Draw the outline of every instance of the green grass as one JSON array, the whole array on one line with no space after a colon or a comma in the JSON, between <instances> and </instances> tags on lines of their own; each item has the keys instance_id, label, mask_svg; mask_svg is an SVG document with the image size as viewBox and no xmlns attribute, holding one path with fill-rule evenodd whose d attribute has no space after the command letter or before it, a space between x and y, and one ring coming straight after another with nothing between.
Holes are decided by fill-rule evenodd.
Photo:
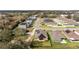
<instances>
[{"instance_id":1,"label":"green grass","mask_svg":"<svg viewBox=\"0 0 79 59\"><path fill-rule=\"evenodd\" d=\"M78 42L74 43L73 42L65 44L59 43L55 43L57 42L53 43L51 44L53 44L51 48L56 49L78 49L79 47L79 42L77 43Z\"/></svg>"},{"instance_id":2,"label":"green grass","mask_svg":"<svg viewBox=\"0 0 79 59\"><path fill-rule=\"evenodd\" d=\"M44 25L39 26L43 29L48 30L53 28L51 27L50 27L44 24Z\"/></svg>"},{"instance_id":3,"label":"green grass","mask_svg":"<svg viewBox=\"0 0 79 59\"><path fill-rule=\"evenodd\" d=\"M39 46L33 48L35 49L79 49L79 43L69 43L65 44L59 43L54 42L53 44L52 42L52 47L50 46Z\"/></svg>"},{"instance_id":4,"label":"green grass","mask_svg":"<svg viewBox=\"0 0 79 59\"><path fill-rule=\"evenodd\" d=\"M34 48L40 48L47 47L51 47L50 41L48 40L46 41L40 41L42 42L37 41L33 41L31 47Z\"/></svg>"},{"instance_id":5,"label":"green grass","mask_svg":"<svg viewBox=\"0 0 79 59\"><path fill-rule=\"evenodd\" d=\"M51 45L52 43L51 47L48 48L57 49L75 49L79 48L79 42L70 42L69 40L65 39L67 43L54 42L53 40L54 38L51 39L50 35L47 36L49 37L48 40L49 38ZM49 33L48 32L48 34L49 34Z\"/></svg>"},{"instance_id":6,"label":"green grass","mask_svg":"<svg viewBox=\"0 0 79 59\"><path fill-rule=\"evenodd\" d=\"M33 42L33 47L31 48L36 49L78 49L79 47L79 42L74 42L62 43L56 42L52 42L52 46L51 47L50 40L47 41L41 42Z\"/></svg>"},{"instance_id":7,"label":"green grass","mask_svg":"<svg viewBox=\"0 0 79 59\"><path fill-rule=\"evenodd\" d=\"M79 26L63 26L65 25L55 27L51 27L44 24L44 25L39 26L44 29L48 29L59 28L63 28L61 29L68 28L79 28Z\"/></svg>"},{"instance_id":8,"label":"green grass","mask_svg":"<svg viewBox=\"0 0 79 59\"><path fill-rule=\"evenodd\" d=\"M54 42L53 40L54 38L51 40L50 35L48 35L48 38L51 46L47 46L48 43L46 42L41 43L41 44L36 47L33 48L40 49L46 49L44 48L49 49L78 49L79 47L79 42L70 42L69 40L65 39L67 43ZM38 44L39 44L39 43L38 42Z\"/></svg>"},{"instance_id":9,"label":"green grass","mask_svg":"<svg viewBox=\"0 0 79 59\"><path fill-rule=\"evenodd\" d=\"M43 42L42 41L42 46L51 46L50 41L48 40Z\"/></svg>"}]
</instances>

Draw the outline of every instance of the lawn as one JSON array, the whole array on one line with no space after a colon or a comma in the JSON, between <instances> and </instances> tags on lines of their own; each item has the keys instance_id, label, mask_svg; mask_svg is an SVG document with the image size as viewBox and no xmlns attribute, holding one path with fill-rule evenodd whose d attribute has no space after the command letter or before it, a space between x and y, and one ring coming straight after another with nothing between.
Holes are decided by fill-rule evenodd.
<instances>
[{"instance_id":1,"label":"lawn","mask_svg":"<svg viewBox=\"0 0 79 59\"><path fill-rule=\"evenodd\" d=\"M46 41L40 41L42 42L37 41L33 41L31 47L34 48L46 48L51 47L50 41L48 40Z\"/></svg>"},{"instance_id":2,"label":"lawn","mask_svg":"<svg viewBox=\"0 0 79 59\"><path fill-rule=\"evenodd\" d=\"M31 48L36 49L79 49L79 42L77 43L78 42L74 43L73 42L71 43L65 43L67 44L54 42L53 42L51 47L48 42L39 42L41 43L33 44L35 45Z\"/></svg>"},{"instance_id":3,"label":"lawn","mask_svg":"<svg viewBox=\"0 0 79 59\"><path fill-rule=\"evenodd\" d=\"M35 49L78 49L79 47L79 42L69 42L69 40L66 40L67 43L55 42L53 40L54 38L51 40L50 36L48 34L48 40L46 41L41 42L37 42L33 41L32 44L32 48Z\"/></svg>"},{"instance_id":4,"label":"lawn","mask_svg":"<svg viewBox=\"0 0 79 59\"><path fill-rule=\"evenodd\" d=\"M76 49L79 48L79 42L71 42L69 40L65 39L65 40L68 43L54 42L53 40L54 40L54 38L53 39L51 39L50 35L48 35L48 38L50 40L50 42L52 45L51 45L52 47L49 47L53 49ZM49 34L49 33L48 33Z\"/></svg>"},{"instance_id":5,"label":"lawn","mask_svg":"<svg viewBox=\"0 0 79 59\"><path fill-rule=\"evenodd\" d=\"M79 42L70 42L70 41L66 39L66 41L67 43L54 42L54 40L53 42L54 37L51 42L52 43L52 47L50 48L57 49L75 49L79 48Z\"/></svg>"},{"instance_id":6,"label":"lawn","mask_svg":"<svg viewBox=\"0 0 79 59\"><path fill-rule=\"evenodd\" d=\"M53 44L52 42L52 47L50 48L57 49L78 49L79 47L79 42L77 43L78 42L74 43L73 42L64 44L62 43L58 43L54 42Z\"/></svg>"},{"instance_id":7,"label":"lawn","mask_svg":"<svg viewBox=\"0 0 79 59\"><path fill-rule=\"evenodd\" d=\"M43 29L48 30L52 29L52 27L45 25L47 24L42 24L40 27Z\"/></svg>"},{"instance_id":8,"label":"lawn","mask_svg":"<svg viewBox=\"0 0 79 59\"><path fill-rule=\"evenodd\" d=\"M45 42L40 45L39 45L36 47L33 48L46 48L51 49L49 48L56 49L70 49L74 48L75 49L79 48L79 42L70 42L70 41L66 39L66 42L68 43L61 43L59 42L60 43L56 42L53 41L54 37L51 41L51 39L50 35L48 39L51 45L50 47L43 47L46 46L47 43ZM63 35L64 35L64 34L63 33ZM45 45L44 46L44 44L45 44ZM52 46L52 47L51 48L51 46Z\"/></svg>"}]
</instances>

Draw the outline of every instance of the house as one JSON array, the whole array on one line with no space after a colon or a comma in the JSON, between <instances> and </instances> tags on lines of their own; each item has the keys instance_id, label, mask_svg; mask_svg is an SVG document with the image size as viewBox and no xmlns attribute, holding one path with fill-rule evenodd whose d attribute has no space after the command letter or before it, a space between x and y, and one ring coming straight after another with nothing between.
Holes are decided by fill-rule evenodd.
<instances>
[{"instance_id":1,"label":"house","mask_svg":"<svg viewBox=\"0 0 79 59\"><path fill-rule=\"evenodd\" d=\"M39 35L39 40L44 40L42 39L47 38L42 34Z\"/></svg>"},{"instance_id":2,"label":"house","mask_svg":"<svg viewBox=\"0 0 79 59\"><path fill-rule=\"evenodd\" d=\"M33 24L32 23L36 18L36 16L31 16L27 18L26 21L24 21L27 25L27 27L29 27Z\"/></svg>"},{"instance_id":3,"label":"house","mask_svg":"<svg viewBox=\"0 0 79 59\"><path fill-rule=\"evenodd\" d=\"M36 19L31 17L31 16L23 22L19 24L18 28L23 29L27 29L27 28L31 27L33 20L34 19Z\"/></svg>"},{"instance_id":4,"label":"house","mask_svg":"<svg viewBox=\"0 0 79 59\"><path fill-rule=\"evenodd\" d=\"M52 20L54 19L46 18L45 18L43 22L45 22L43 23L47 25L48 26L52 26L57 24Z\"/></svg>"},{"instance_id":5,"label":"house","mask_svg":"<svg viewBox=\"0 0 79 59\"><path fill-rule=\"evenodd\" d=\"M45 17L44 22L49 23L47 22L52 22L54 21L48 18L46 18Z\"/></svg>"},{"instance_id":6,"label":"house","mask_svg":"<svg viewBox=\"0 0 79 59\"><path fill-rule=\"evenodd\" d=\"M38 17L36 15L34 16L30 16L28 19L34 20Z\"/></svg>"},{"instance_id":7,"label":"house","mask_svg":"<svg viewBox=\"0 0 79 59\"><path fill-rule=\"evenodd\" d=\"M68 40L72 42L73 41L74 42L75 41L79 41L79 33L75 30L68 30L64 31L64 33L65 37L66 36Z\"/></svg>"},{"instance_id":8,"label":"house","mask_svg":"<svg viewBox=\"0 0 79 59\"><path fill-rule=\"evenodd\" d=\"M66 38L62 33L62 31L58 30L54 30L56 31L49 31L49 36L50 34L51 39L53 42L57 42L61 43L61 41L66 39Z\"/></svg>"},{"instance_id":9,"label":"house","mask_svg":"<svg viewBox=\"0 0 79 59\"><path fill-rule=\"evenodd\" d=\"M26 29L27 28L27 24L24 22L23 22L19 24L18 28L22 29Z\"/></svg>"},{"instance_id":10,"label":"house","mask_svg":"<svg viewBox=\"0 0 79 59\"><path fill-rule=\"evenodd\" d=\"M20 23L18 27L24 29L25 29L31 26L32 22L32 20L27 20L25 21L21 23Z\"/></svg>"},{"instance_id":11,"label":"house","mask_svg":"<svg viewBox=\"0 0 79 59\"><path fill-rule=\"evenodd\" d=\"M29 27L30 27L32 23L32 20L26 20L25 22L28 28Z\"/></svg>"},{"instance_id":12,"label":"house","mask_svg":"<svg viewBox=\"0 0 79 59\"><path fill-rule=\"evenodd\" d=\"M43 41L48 40L47 33L43 30L39 29L35 31L35 39L41 41Z\"/></svg>"}]
</instances>

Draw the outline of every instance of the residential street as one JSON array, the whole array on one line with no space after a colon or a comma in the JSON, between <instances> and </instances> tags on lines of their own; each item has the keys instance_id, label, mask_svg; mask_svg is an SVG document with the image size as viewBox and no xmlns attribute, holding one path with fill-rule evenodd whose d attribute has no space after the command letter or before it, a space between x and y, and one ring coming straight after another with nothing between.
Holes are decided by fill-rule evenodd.
<instances>
[{"instance_id":1,"label":"residential street","mask_svg":"<svg viewBox=\"0 0 79 59\"><path fill-rule=\"evenodd\" d=\"M41 18L37 18L37 21L36 19L34 26L33 24L33 28L38 29L39 29L41 24L39 24L43 21L42 20Z\"/></svg>"},{"instance_id":2,"label":"residential street","mask_svg":"<svg viewBox=\"0 0 79 59\"><path fill-rule=\"evenodd\" d=\"M29 38L24 41L27 42L29 47L31 43L34 38L35 30L39 28L40 23L40 19L38 17L37 19L34 23L33 28L34 28L31 33L29 37L27 37ZM37 25L38 25L38 26L37 27Z\"/></svg>"}]
</instances>

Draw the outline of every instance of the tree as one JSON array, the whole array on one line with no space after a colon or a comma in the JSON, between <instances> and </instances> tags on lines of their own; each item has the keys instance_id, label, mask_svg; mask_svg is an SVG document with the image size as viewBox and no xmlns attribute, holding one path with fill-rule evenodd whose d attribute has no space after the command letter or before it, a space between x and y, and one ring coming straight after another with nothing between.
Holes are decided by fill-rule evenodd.
<instances>
[{"instance_id":1,"label":"tree","mask_svg":"<svg viewBox=\"0 0 79 59\"><path fill-rule=\"evenodd\" d=\"M21 40L12 40L10 43L9 41L8 48L13 49L23 49L28 48L28 45L26 44L27 43Z\"/></svg>"},{"instance_id":2,"label":"tree","mask_svg":"<svg viewBox=\"0 0 79 59\"><path fill-rule=\"evenodd\" d=\"M64 31L67 33L68 33L72 32L69 30Z\"/></svg>"},{"instance_id":3,"label":"tree","mask_svg":"<svg viewBox=\"0 0 79 59\"><path fill-rule=\"evenodd\" d=\"M79 14L75 14L73 17L75 21L79 22Z\"/></svg>"},{"instance_id":4,"label":"tree","mask_svg":"<svg viewBox=\"0 0 79 59\"><path fill-rule=\"evenodd\" d=\"M65 18L71 19L71 15L70 14Z\"/></svg>"},{"instance_id":5,"label":"tree","mask_svg":"<svg viewBox=\"0 0 79 59\"><path fill-rule=\"evenodd\" d=\"M0 41L8 41L12 40L13 37L12 30L4 29L6 30L4 30L0 32Z\"/></svg>"},{"instance_id":6,"label":"tree","mask_svg":"<svg viewBox=\"0 0 79 59\"><path fill-rule=\"evenodd\" d=\"M21 36L26 34L26 30L24 29L20 29L18 28L14 30L15 37L16 36Z\"/></svg>"}]
</instances>

